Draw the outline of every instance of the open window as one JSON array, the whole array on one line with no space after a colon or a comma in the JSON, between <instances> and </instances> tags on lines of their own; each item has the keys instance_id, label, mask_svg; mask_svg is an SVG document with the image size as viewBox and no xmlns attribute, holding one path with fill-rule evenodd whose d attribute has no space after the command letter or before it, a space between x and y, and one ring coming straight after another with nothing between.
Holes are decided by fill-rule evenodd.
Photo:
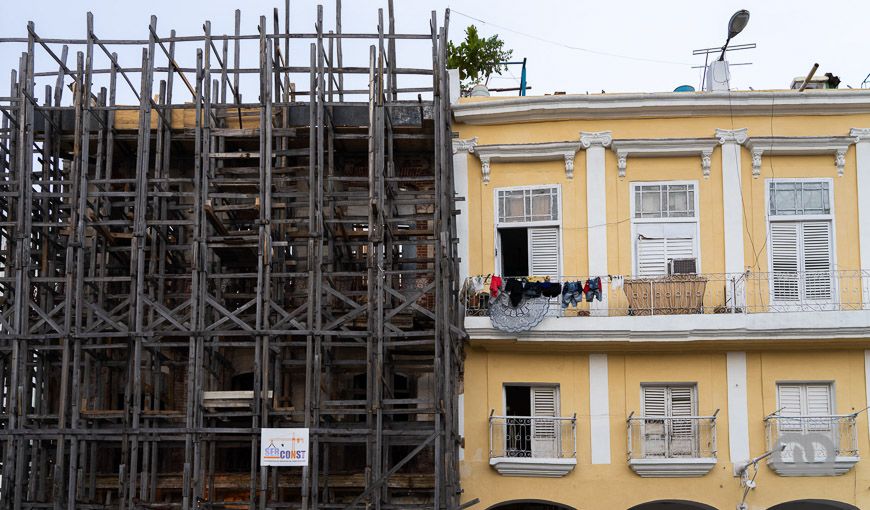
<instances>
[{"instance_id":1,"label":"open window","mask_svg":"<svg viewBox=\"0 0 870 510\"><path fill-rule=\"evenodd\" d=\"M507 429L505 450L509 456L524 457L555 458L560 456L560 427L557 419L559 415L559 389L557 385L505 385L505 402L507 421Z\"/></svg>"},{"instance_id":2,"label":"open window","mask_svg":"<svg viewBox=\"0 0 870 510\"><path fill-rule=\"evenodd\" d=\"M502 275L510 277L541 276L559 277L561 270L561 246L560 191L558 186L551 185L516 188L505 188L496 190L496 263L498 270Z\"/></svg>"},{"instance_id":3,"label":"open window","mask_svg":"<svg viewBox=\"0 0 870 510\"><path fill-rule=\"evenodd\" d=\"M640 277L652 277L673 274L694 274L699 272L698 240L699 234L697 195L695 182L640 182L632 184L632 232L634 240L634 275Z\"/></svg>"}]
</instances>

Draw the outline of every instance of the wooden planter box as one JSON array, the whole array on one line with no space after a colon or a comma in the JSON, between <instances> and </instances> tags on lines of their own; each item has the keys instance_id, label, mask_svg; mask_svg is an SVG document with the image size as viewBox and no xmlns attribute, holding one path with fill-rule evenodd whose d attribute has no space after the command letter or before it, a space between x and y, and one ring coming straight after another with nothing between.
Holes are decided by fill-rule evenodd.
<instances>
[{"instance_id":1,"label":"wooden planter box","mask_svg":"<svg viewBox=\"0 0 870 510\"><path fill-rule=\"evenodd\" d=\"M651 278L625 278L624 289L628 302L630 315L666 315L703 313L703 300L707 279L696 275L675 275L670 276Z\"/></svg>"}]
</instances>

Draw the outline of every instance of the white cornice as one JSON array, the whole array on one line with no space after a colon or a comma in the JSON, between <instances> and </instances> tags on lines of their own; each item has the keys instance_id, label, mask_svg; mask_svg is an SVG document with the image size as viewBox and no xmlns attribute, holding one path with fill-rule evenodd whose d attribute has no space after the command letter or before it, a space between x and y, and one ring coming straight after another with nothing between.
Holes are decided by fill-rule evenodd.
<instances>
[{"instance_id":1,"label":"white cornice","mask_svg":"<svg viewBox=\"0 0 870 510\"><path fill-rule=\"evenodd\" d=\"M659 157L692 156L700 157L702 172L705 178L709 177L711 158L714 147L718 144L718 140L711 138L677 138L672 139L632 139L612 140L611 149L617 154L619 177L625 177L626 173L627 161L628 157Z\"/></svg>"},{"instance_id":2,"label":"white cornice","mask_svg":"<svg viewBox=\"0 0 870 510\"><path fill-rule=\"evenodd\" d=\"M469 124L490 124L561 120L627 119L638 118L695 117L765 115L837 115L870 113L870 90L820 90L803 92L791 91L759 92L755 91L735 91L724 93L676 93L672 92L578 95L531 96L505 99L465 102L453 106L454 119L458 122Z\"/></svg>"},{"instance_id":3,"label":"white cornice","mask_svg":"<svg viewBox=\"0 0 870 510\"><path fill-rule=\"evenodd\" d=\"M854 137L856 143L865 142L870 142L870 128L852 128L850 131L850 136Z\"/></svg>"},{"instance_id":4,"label":"white cornice","mask_svg":"<svg viewBox=\"0 0 870 510\"><path fill-rule=\"evenodd\" d=\"M498 162L530 162L564 160L566 174L569 179L573 178L574 162L576 152L581 149L581 143L577 141L566 141L564 142L556 142L521 144L505 144L479 145L473 150L481 161L482 177L484 184L489 182L491 164Z\"/></svg>"},{"instance_id":5,"label":"white cornice","mask_svg":"<svg viewBox=\"0 0 870 510\"><path fill-rule=\"evenodd\" d=\"M752 156L753 177L759 177L762 163L762 156L765 152L770 155L825 155L829 154L834 156L834 163L838 171L838 175L842 176L845 168L845 155L850 145L855 142L855 138L847 136L830 136L826 137L750 137L745 144L751 152Z\"/></svg>"}]
</instances>

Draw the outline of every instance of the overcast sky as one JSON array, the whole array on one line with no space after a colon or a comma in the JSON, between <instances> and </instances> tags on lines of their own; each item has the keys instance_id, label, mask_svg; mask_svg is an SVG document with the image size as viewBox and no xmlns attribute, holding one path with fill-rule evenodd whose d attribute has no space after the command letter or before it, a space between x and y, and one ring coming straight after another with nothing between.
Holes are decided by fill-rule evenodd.
<instances>
[{"instance_id":1,"label":"overcast sky","mask_svg":"<svg viewBox=\"0 0 870 510\"><path fill-rule=\"evenodd\" d=\"M749 62L753 65L732 67L732 86L742 89L787 88L792 78L806 74L815 61L821 65L818 73L833 72L846 84L858 89L870 71L870 39L867 35L870 1L734 1L698 2L693 0L620 2L480 0L395 0L398 31L427 34L430 12L437 9L440 21L446 7L451 7L450 38L459 42L467 25L476 24L484 35L499 34L518 60L528 58L528 81L533 95L563 91L571 93L637 91L669 91L682 84L699 86L702 57L693 56L691 50L723 44L728 20L733 12L744 7L752 13L749 25L732 43L757 43L757 49L735 52L728 59L733 63ZM260 15L267 15L271 24L272 7L279 6L283 23L283 0L143 0L0 0L0 35L25 37L27 20L35 21L37 33L44 37L85 37L85 12L95 12L95 33L102 38L146 38L150 13L158 16L158 31L166 36L172 27L181 35L202 34L202 21L211 19L214 33L232 33L234 8L242 8L243 32L254 33ZM386 7L386 1L343 0L343 31L375 32L377 24L377 7ZM317 2L313 0L292 0L291 31L312 32ZM431 61L427 44L409 43L399 47L399 65L423 67ZM22 45L0 44L0 96L8 92L8 70L16 66ZM367 46L345 45L346 65L367 65ZM490 82L491 87L517 86L520 69L518 65ZM291 49L291 60L298 65L307 65L307 43L300 42ZM119 49L123 66L138 66L142 53ZM327 30L334 27L334 0L324 3ZM256 45L243 46L245 64L256 65ZM57 67L41 52L37 69L50 70ZM193 65L194 50L180 50L182 65ZM295 77L305 89L305 76ZM71 53L70 66L74 67L75 57Z\"/></svg>"}]
</instances>

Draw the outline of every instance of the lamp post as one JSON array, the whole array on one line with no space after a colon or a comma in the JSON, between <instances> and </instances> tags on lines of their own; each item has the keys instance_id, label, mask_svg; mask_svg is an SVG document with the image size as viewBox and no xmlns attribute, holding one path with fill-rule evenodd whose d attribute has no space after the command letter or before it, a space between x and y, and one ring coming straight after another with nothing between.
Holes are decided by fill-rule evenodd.
<instances>
[{"instance_id":1,"label":"lamp post","mask_svg":"<svg viewBox=\"0 0 870 510\"><path fill-rule=\"evenodd\" d=\"M720 56L718 60L723 61L727 47L731 39L738 35L745 27L749 20L750 14L748 10L743 9L734 13L729 20L728 29L728 33L726 41L722 48Z\"/></svg>"}]
</instances>

